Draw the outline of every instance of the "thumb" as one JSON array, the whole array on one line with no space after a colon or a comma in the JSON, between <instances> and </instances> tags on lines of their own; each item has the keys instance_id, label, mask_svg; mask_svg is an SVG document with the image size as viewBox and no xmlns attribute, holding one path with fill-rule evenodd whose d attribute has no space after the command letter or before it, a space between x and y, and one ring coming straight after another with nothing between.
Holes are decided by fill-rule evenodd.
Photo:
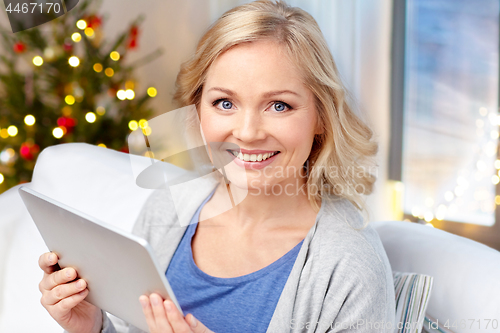
<instances>
[{"instance_id":1,"label":"thumb","mask_svg":"<svg viewBox=\"0 0 500 333\"><path fill-rule=\"evenodd\" d=\"M214 332L210 330L198 320L192 314L188 314L186 317L186 319L189 324L191 328L194 333L214 333Z\"/></svg>"}]
</instances>

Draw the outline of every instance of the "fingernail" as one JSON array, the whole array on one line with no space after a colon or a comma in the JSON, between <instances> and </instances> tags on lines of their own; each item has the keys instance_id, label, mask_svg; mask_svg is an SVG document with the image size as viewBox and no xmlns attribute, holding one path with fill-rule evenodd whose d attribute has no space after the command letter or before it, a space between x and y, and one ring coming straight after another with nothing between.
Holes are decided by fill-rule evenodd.
<instances>
[{"instance_id":1,"label":"fingernail","mask_svg":"<svg viewBox=\"0 0 500 333\"><path fill-rule=\"evenodd\" d=\"M82 289L84 287L84 283L83 280L79 280L77 283L77 287L78 289Z\"/></svg>"},{"instance_id":2,"label":"fingernail","mask_svg":"<svg viewBox=\"0 0 500 333\"><path fill-rule=\"evenodd\" d=\"M69 279L71 276L71 271L68 269L66 272L66 275Z\"/></svg>"},{"instance_id":3,"label":"fingernail","mask_svg":"<svg viewBox=\"0 0 500 333\"><path fill-rule=\"evenodd\" d=\"M139 300L143 308L146 308L147 307L147 303L145 299L141 298Z\"/></svg>"},{"instance_id":4,"label":"fingernail","mask_svg":"<svg viewBox=\"0 0 500 333\"><path fill-rule=\"evenodd\" d=\"M195 328L197 325L197 321L195 317L191 314L191 317L189 321L190 322L190 326L193 328Z\"/></svg>"},{"instance_id":5,"label":"fingernail","mask_svg":"<svg viewBox=\"0 0 500 333\"><path fill-rule=\"evenodd\" d=\"M53 254L49 256L49 261L51 264L55 263L55 255Z\"/></svg>"},{"instance_id":6,"label":"fingernail","mask_svg":"<svg viewBox=\"0 0 500 333\"><path fill-rule=\"evenodd\" d=\"M171 302L169 301L165 301L164 304L167 312L172 312L173 308Z\"/></svg>"},{"instance_id":7,"label":"fingernail","mask_svg":"<svg viewBox=\"0 0 500 333\"><path fill-rule=\"evenodd\" d=\"M151 297L150 297L152 304L155 306L159 305L159 301L157 296L153 296Z\"/></svg>"}]
</instances>

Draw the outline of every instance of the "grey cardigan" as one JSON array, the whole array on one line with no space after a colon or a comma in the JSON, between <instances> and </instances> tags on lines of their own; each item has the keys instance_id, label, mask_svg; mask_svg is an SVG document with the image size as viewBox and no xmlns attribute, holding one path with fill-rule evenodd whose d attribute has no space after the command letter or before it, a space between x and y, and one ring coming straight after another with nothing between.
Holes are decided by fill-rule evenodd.
<instances>
[{"instance_id":1,"label":"grey cardigan","mask_svg":"<svg viewBox=\"0 0 500 333\"><path fill-rule=\"evenodd\" d=\"M377 233L370 225L359 231L363 224L362 217L354 206L346 199L332 196L323 200L315 223L305 238L273 314L267 333L288 332L392 332L395 325L395 298L392 272L387 256ZM197 180L196 185L185 185L182 191L176 191L177 201L185 203L184 209L176 209L169 190L155 190L145 203L134 226L133 233L146 239L152 247L162 270L166 271L170 261L187 227L181 225L179 221L189 221L202 202L218 184L215 180L207 178ZM137 333L142 331L114 317L108 317L104 312L102 333L126 332Z\"/></svg>"}]
</instances>

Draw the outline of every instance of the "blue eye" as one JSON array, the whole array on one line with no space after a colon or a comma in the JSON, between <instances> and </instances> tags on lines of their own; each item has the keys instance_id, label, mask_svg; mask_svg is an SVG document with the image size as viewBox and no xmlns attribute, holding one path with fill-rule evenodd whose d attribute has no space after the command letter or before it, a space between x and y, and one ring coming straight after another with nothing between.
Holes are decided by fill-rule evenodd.
<instances>
[{"instance_id":1,"label":"blue eye","mask_svg":"<svg viewBox=\"0 0 500 333\"><path fill-rule=\"evenodd\" d=\"M282 112L286 110L287 108L290 109L291 109L291 107L285 103L281 102L276 102L273 104L275 111Z\"/></svg>"},{"instance_id":2,"label":"blue eye","mask_svg":"<svg viewBox=\"0 0 500 333\"><path fill-rule=\"evenodd\" d=\"M231 109L233 104L229 101L225 100L227 101L223 101L222 103L222 107L225 109Z\"/></svg>"},{"instance_id":3,"label":"blue eye","mask_svg":"<svg viewBox=\"0 0 500 333\"><path fill-rule=\"evenodd\" d=\"M286 107L284 103L279 102L275 102L277 103L274 103L274 109L277 111L284 111Z\"/></svg>"}]
</instances>

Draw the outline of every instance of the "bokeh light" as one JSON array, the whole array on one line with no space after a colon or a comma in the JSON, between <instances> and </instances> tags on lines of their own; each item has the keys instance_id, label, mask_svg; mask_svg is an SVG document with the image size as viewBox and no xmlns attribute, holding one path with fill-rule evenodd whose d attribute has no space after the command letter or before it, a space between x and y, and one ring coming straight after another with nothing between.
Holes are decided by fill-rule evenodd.
<instances>
[{"instance_id":1,"label":"bokeh light","mask_svg":"<svg viewBox=\"0 0 500 333\"><path fill-rule=\"evenodd\" d=\"M129 130L130 129L133 131L137 130L139 126L138 125L137 121L133 120L131 120L128 125L129 126Z\"/></svg>"},{"instance_id":2,"label":"bokeh light","mask_svg":"<svg viewBox=\"0 0 500 333\"><path fill-rule=\"evenodd\" d=\"M26 116L25 115L24 121L26 125L31 126L35 124L36 120L34 116L30 114Z\"/></svg>"},{"instance_id":3,"label":"bokeh light","mask_svg":"<svg viewBox=\"0 0 500 333\"><path fill-rule=\"evenodd\" d=\"M80 33L76 32L72 34L71 39L75 42L80 42L82 37Z\"/></svg>"},{"instance_id":4,"label":"bokeh light","mask_svg":"<svg viewBox=\"0 0 500 333\"><path fill-rule=\"evenodd\" d=\"M80 30L84 30L87 26L87 25L86 21L82 20L78 20L76 23L76 25Z\"/></svg>"},{"instance_id":5,"label":"bokeh light","mask_svg":"<svg viewBox=\"0 0 500 333\"><path fill-rule=\"evenodd\" d=\"M58 127L57 127L53 129L52 133L54 137L58 139L62 138L62 137L64 134L64 132L62 128Z\"/></svg>"},{"instance_id":6,"label":"bokeh light","mask_svg":"<svg viewBox=\"0 0 500 333\"><path fill-rule=\"evenodd\" d=\"M103 68L102 64L98 63L97 63L95 64L94 64L93 68L95 72L99 73L102 72Z\"/></svg>"},{"instance_id":7,"label":"bokeh light","mask_svg":"<svg viewBox=\"0 0 500 333\"><path fill-rule=\"evenodd\" d=\"M110 53L110 58L115 61L118 61L120 58L120 54L116 51L114 51Z\"/></svg>"},{"instance_id":8,"label":"bokeh light","mask_svg":"<svg viewBox=\"0 0 500 333\"><path fill-rule=\"evenodd\" d=\"M65 101L68 105L72 105L75 103L75 99L74 96L70 95L68 95L65 97Z\"/></svg>"},{"instance_id":9,"label":"bokeh light","mask_svg":"<svg viewBox=\"0 0 500 333\"><path fill-rule=\"evenodd\" d=\"M117 94L117 98L121 100L125 100L127 97L127 95L125 91L121 89L119 91L118 89L116 96Z\"/></svg>"},{"instance_id":10,"label":"bokeh light","mask_svg":"<svg viewBox=\"0 0 500 333\"><path fill-rule=\"evenodd\" d=\"M126 93L126 98L129 100L133 100L135 97L135 93L132 89L128 89L124 92Z\"/></svg>"},{"instance_id":11,"label":"bokeh light","mask_svg":"<svg viewBox=\"0 0 500 333\"><path fill-rule=\"evenodd\" d=\"M43 58L40 56L35 56L32 61L35 66L41 66L43 63Z\"/></svg>"},{"instance_id":12,"label":"bokeh light","mask_svg":"<svg viewBox=\"0 0 500 333\"><path fill-rule=\"evenodd\" d=\"M16 126L12 125L7 128L7 130L8 134L12 137L16 136L18 134L18 130Z\"/></svg>"},{"instance_id":13,"label":"bokeh light","mask_svg":"<svg viewBox=\"0 0 500 333\"><path fill-rule=\"evenodd\" d=\"M79 58L75 56L71 56L68 61L69 65L73 67L78 67L80 63L80 62Z\"/></svg>"},{"instance_id":14,"label":"bokeh light","mask_svg":"<svg viewBox=\"0 0 500 333\"><path fill-rule=\"evenodd\" d=\"M89 112L85 115L85 119L90 123L94 123L96 120L96 114L93 112Z\"/></svg>"},{"instance_id":15,"label":"bokeh light","mask_svg":"<svg viewBox=\"0 0 500 333\"><path fill-rule=\"evenodd\" d=\"M105 69L105 74L106 76L111 77L114 75L114 71L113 69L108 67L108 68Z\"/></svg>"},{"instance_id":16,"label":"bokeh light","mask_svg":"<svg viewBox=\"0 0 500 333\"><path fill-rule=\"evenodd\" d=\"M157 95L157 91L156 88L152 87L150 87L147 89L147 93L150 97L154 97Z\"/></svg>"}]
</instances>

